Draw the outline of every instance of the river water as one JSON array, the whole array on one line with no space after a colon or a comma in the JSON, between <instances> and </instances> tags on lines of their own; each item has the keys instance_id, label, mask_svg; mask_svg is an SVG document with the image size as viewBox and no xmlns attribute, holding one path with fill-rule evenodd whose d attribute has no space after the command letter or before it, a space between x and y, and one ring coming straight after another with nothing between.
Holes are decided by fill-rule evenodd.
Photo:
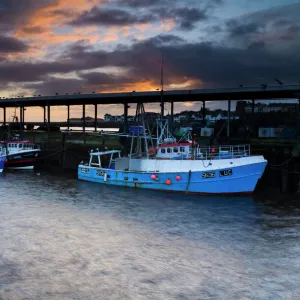
<instances>
[{"instance_id":1,"label":"river water","mask_svg":"<svg viewBox=\"0 0 300 300\"><path fill-rule=\"evenodd\" d=\"M78 181L74 175L42 172L6 172L0 176L0 299L165 299L265 299L300 299L300 211L297 201L265 201L263 197L257 200L250 197L212 197L186 196L140 190L119 188Z\"/></svg>"}]
</instances>

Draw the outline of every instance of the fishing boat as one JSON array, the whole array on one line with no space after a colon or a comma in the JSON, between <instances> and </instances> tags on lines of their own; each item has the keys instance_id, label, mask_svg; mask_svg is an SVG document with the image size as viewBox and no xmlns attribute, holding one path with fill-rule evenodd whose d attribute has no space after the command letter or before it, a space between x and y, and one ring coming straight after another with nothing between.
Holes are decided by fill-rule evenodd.
<instances>
[{"instance_id":1,"label":"fishing boat","mask_svg":"<svg viewBox=\"0 0 300 300\"><path fill-rule=\"evenodd\" d=\"M202 146L192 141L168 142L171 140L166 123L160 125L160 132L155 139L155 147L152 147L154 140L145 129L140 135L140 130L137 134L126 135L131 141L130 152L128 156L121 156L121 150L90 151L90 161L79 163L78 168L78 179L111 185L175 192L202 194L245 194L253 192L267 165L267 161L260 155L251 155L250 145L224 145L216 147Z\"/></svg>"},{"instance_id":2,"label":"fishing boat","mask_svg":"<svg viewBox=\"0 0 300 300\"><path fill-rule=\"evenodd\" d=\"M37 159L40 155L41 150L38 145L34 144L31 140L12 140L10 141L5 141L1 143L6 147L7 157L5 167L11 169L34 169L35 164Z\"/></svg>"},{"instance_id":3,"label":"fishing boat","mask_svg":"<svg viewBox=\"0 0 300 300\"><path fill-rule=\"evenodd\" d=\"M2 173L7 159L6 153L6 149L4 145L0 144L0 173Z\"/></svg>"}]
</instances>

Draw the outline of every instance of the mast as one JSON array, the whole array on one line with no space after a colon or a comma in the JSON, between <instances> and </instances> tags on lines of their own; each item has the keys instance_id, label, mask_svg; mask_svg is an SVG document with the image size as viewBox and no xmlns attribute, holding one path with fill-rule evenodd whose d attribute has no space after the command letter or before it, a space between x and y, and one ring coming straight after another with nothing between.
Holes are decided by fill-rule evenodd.
<instances>
[{"instance_id":1,"label":"mast","mask_svg":"<svg viewBox=\"0 0 300 300\"><path fill-rule=\"evenodd\" d=\"M163 120L164 114L164 106L163 91L164 87L163 76L163 70L164 64L163 55L163 51L161 51L161 104L160 102L161 110L161 120Z\"/></svg>"}]
</instances>

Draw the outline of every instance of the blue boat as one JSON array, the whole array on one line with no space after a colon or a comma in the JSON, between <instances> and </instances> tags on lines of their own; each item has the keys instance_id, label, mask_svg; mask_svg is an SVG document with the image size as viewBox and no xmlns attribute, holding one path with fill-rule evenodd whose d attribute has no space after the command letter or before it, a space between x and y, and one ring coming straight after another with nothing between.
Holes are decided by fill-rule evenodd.
<instances>
[{"instance_id":1,"label":"blue boat","mask_svg":"<svg viewBox=\"0 0 300 300\"><path fill-rule=\"evenodd\" d=\"M168 129L168 121L161 119L157 120L156 133L156 138L152 137L150 127L143 118L144 109L142 104L138 104L141 114L138 110L136 115L142 116L142 127L136 127L130 130L130 134L124 135L131 140L130 152L128 156L121 156L121 151L117 150L95 151L90 151L90 158L88 162L81 162L78 166L78 179L104 184L164 191L201 194L244 194L253 192L266 167L267 163L263 156L251 156L249 145L235 145L212 147L204 147L189 138L183 137L177 142Z\"/></svg>"},{"instance_id":2,"label":"blue boat","mask_svg":"<svg viewBox=\"0 0 300 300\"><path fill-rule=\"evenodd\" d=\"M267 163L263 156L250 156L250 145L219 146L221 147L202 147L193 145L189 143L174 143L170 144L164 144L157 147L154 155L146 157L141 157L132 153L127 157L121 157L121 152L117 150L90 152L90 159L88 163L81 162L78 167L78 179L111 185L175 192L203 194L217 194L221 195L230 194L244 194L253 192L266 167Z\"/></svg>"},{"instance_id":3,"label":"blue boat","mask_svg":"<svg viewBox=\"0 0 300 300\"><path fill-rule=\"evenodd\" d=\"M2 173L6 162L7 161L6 148L4 145L0 144L0 173Z\"/></svg>"}]
</instances>

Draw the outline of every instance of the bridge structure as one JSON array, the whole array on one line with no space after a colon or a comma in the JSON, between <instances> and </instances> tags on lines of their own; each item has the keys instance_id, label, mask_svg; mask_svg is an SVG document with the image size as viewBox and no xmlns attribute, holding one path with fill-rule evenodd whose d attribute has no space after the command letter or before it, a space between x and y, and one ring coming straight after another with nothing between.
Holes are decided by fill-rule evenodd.
<instances>
[{"instance_id":1,"label":"bridge structure","mask_svg":"<svg viewBox=\"0 0 300 300\"><path fill-rule=\"evenodd\" d=\"M96 131L97 125L97 105L120 104L124 105L124 127L127 128L128 122L128 109L130 103L160 103L161 109L161 116L164 117L164 103L171 103L171 117L173 120L174 108L174 103L183 102L203 102L203 112L205 112L205 103L208 101L228 101L227 134L229 137L230 129L230 124L231 100L252 100L252 111L254 114L254 104L256 100L277 100L300 99L300 84L296 85L281 85L273 86L263 85L254 87L245 87L209 89L178 90L164 91L133 92L117 93L101 93L64 95L44 96L39 95L31 97L3 98L0 101L0 106L3 110L3 124L7 124L6 117L6 108L11 107L18 107L20 110L20 128L24 129L25 111L25 107L42 107L44 111L44 123L50 131L51 123L51 106L67 106L67 127L70 128L70 106L77 105L83 106L82 122L83 133L86 127L85 120L86 105L95 105L94 127ZM202 118L205 119L205 114Z\"/></svg>"}]
</instances>

